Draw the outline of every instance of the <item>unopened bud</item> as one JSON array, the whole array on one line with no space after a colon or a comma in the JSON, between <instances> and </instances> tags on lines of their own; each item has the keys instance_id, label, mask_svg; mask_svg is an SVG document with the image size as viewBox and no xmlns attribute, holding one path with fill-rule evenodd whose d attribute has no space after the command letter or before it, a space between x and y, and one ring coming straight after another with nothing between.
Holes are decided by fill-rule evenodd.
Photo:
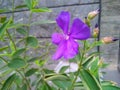
<instances>
[{"instance_id":1,"label":"unopened bud","mask_svg":"<svg viewBox=\"0 0 120 90\"><path fill-rule=\"evenodd\" d=\"M97 9L97 10L89 12L88 17L88 19L92 20L94 18L99 14L100 10L101 9Z\"/></svg>"},{"instance_id":2,"label":"unopened bud","mask_svg":"<svg viewBox=\"0 0 120 90\"><path fill-rule=\"evenodd\" d=\"M120 40L112 37L104 37L102 40L103 43L106 44L112 43L118 40Z\"/></svg>"},{"instance_id":3,"label":"unopened bud","mask_svg":"<svg viewBox=\"0 0 120 90\"><path fill-rule=\"evenodd\" d=\"M84 21L90 28L91 25L90 20L86 17L85 17Z\"/></svg>"},{"instance_id":4,"label":"unopened bud","mask_svg":"<svg viewBox=\"0 0 120 90\"><path fill-rule=\"evenodd\" d=\"M96 24L94 29L93 30L93 37L96 38L98 37L99 31L98 24Z\"/></svg>"}]
</instances>

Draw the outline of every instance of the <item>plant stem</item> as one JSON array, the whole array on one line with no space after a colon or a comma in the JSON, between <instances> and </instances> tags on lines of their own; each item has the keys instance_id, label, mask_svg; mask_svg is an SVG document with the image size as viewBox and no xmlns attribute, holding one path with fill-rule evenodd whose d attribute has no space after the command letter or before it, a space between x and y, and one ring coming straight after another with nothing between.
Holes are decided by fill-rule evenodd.
<instances>
[{"instance_id":1,"label":"plant stem","mask_svg":"<svg viewBox=\"0 0 120 90\"><path fill-rule=\"evenodd\" d=\"M30 25L32 17L32 14L34 13L30 12L30 14L28 24L27 28L28 32L27 31L26 39L29 35L30 31ZM25 42L25 48L27 48L27 42ZM25 51L24 58L25 58L27 53Z\"/></svg>"},{"instance_id":2,"label":"plant stem","mask_svg":"<svg viewBox=\"0 0 120 90\"><path fill-rule=\"evenodd\" d=\"M8 37L13 44L15 51L17 50L15 43L10 34L7 29L6 32L8 36Z\"/></svg>"},{"instance_id":3,"label":"plant stem","mask_svg":"<svg viewBox=\"0 0 120 90\"><path fill-rule=\"evenodd\" d=\"M86 45L86 41L84 41L83 45L84 43L83 47L82 54L80 58L80 61L78 65L79 69L78 67L77 73L75 77L69 90L73 90L74 86L75 83L79 75L80 69L81 71L82 63L84 56L86 48L85 49ZM80 54L80 53L79 52L79 54Z\"/></svg>"},{"instance_id":4,"label":"plant stem","mask_svg":"<svg viewBox=\"0 0 120 90\"><path fill-rule=\"evenodd\" d=\"M4 58L0 56L0 60L1 58L5 63L9 64L8 63Z\"/></svg>"}]
</instances>

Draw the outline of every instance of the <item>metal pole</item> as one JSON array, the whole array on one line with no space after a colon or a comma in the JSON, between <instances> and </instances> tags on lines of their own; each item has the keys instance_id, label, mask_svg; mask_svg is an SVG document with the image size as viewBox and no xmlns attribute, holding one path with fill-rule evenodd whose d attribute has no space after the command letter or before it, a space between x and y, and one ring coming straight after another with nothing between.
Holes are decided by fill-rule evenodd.
<instances>
[{"instance_id":1,"label":"metal pole","mask_svg":"<svg viewBox=\"0 0 120 90\"><path fill-rule=\"evenodd\" d=\"M101 31L100 33L101 29L101 14L102 8L101 10L102 6L102 2L103 1L99 0L99 6L100 12L98 18L98 22L99 30L98 41L100 40L100 35ZM97 49L98 52L100 52L100 46L98 46Z\"/></svg>"}]
</instances>

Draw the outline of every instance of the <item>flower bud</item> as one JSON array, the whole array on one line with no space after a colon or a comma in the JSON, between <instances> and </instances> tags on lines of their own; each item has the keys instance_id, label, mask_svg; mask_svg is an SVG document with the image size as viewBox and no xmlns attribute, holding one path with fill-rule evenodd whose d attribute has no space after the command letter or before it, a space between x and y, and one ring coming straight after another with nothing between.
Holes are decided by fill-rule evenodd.
<instances>
[{"instance_id":1,"label":"flower bud","mask_svg":"<svg viewBox=\"0 0 120 90\"><path fill-rule=\"evenodd\" d=\"M89 12L88 17L88 19L92 20L94 18L99 14L100 10L101 9L97 9L97 10Z\"/></svg>"},{"instance_id":2,"label":"flower bud","mask_svg":"<svg viewBox=\"0 0 120 90\"><path fill-rule=\"evenodd\" d=\"M84 21L90 28L91 25L90 20L86 17L85 17Z\"/></svg>"},{"instance_id":3,"label":"flower bud","mask_svg":"<svg viewBox=\"0 0 120 90\"><path fill-rule=\"evenodd\" d=\"M102 40L103 43L106 44L112 43L118 40L120 40L112 37L104 37Z\"/></svg>"},{"instance_id":4,"label":"flower bud","mask_svg":"<svg viewBox=\"0 0 120 90\"><path fill-rule=\"evenodd\" d=\"M98 24L96 24L94 29L93 30L93 37L96 38L98 37L99 31Z\"/></svg>"}]
</instances>

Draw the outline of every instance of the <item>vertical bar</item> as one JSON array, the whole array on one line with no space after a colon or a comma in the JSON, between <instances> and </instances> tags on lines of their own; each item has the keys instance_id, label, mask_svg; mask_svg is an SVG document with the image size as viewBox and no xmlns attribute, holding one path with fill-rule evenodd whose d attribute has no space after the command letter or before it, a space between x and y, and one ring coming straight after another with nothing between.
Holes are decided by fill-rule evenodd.
<instances>
[{"instance_id":1,"label":"vertical bar","mask_svg":"<svg viewBox=\"0 0 120 90\"><path fill-rule=\"evenodd\" d=\"M119 32L119 45L118 56L118 69L120 72L120 30Z\"/></svg>"},{"instance_id":2,"label":"vertical bar","mask_svg":"<svg viewBox=\"0 0 120 90\"><path fill-rule=\"evenodd\" d=\"M98 41L100 40L100 35L101 31L100 33L101 29L101 10L102 4L102 0L99 0L99 6L100 12L98 18L98 22L99 30ZM98 52L100 52L100 46L98 46L97 49Z\"/></svg>"}]
</instances>

